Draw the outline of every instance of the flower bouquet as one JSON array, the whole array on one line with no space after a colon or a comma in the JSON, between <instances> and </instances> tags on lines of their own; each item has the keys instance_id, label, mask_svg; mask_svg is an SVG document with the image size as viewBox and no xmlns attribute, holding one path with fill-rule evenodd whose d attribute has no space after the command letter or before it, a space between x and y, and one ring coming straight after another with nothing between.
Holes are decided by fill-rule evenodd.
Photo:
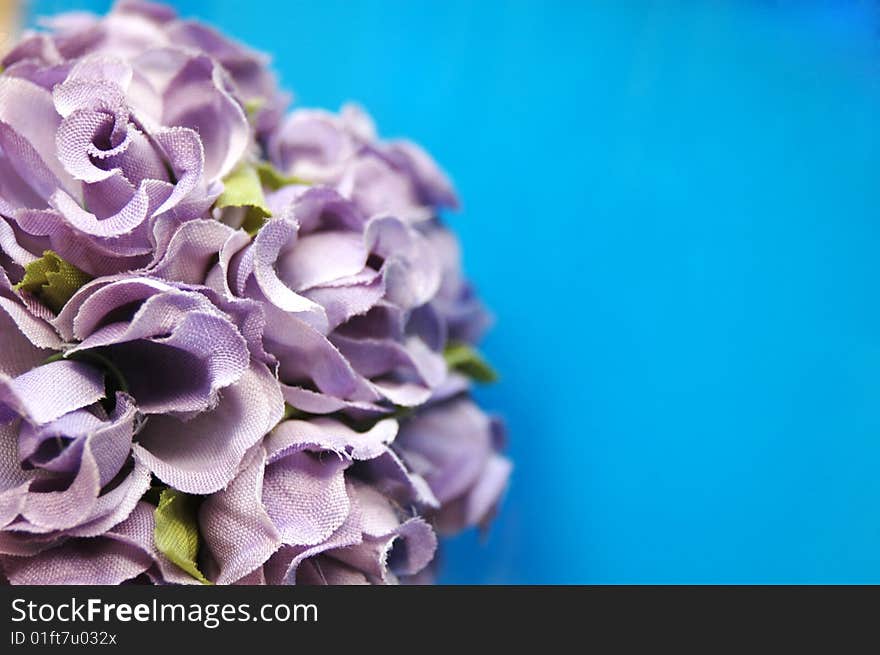
<instances>
[{"instance_id":1,"label":"flower bouquet","mask_svg":"<svg viewBox=\"0 0 880 655\"><path fill-rule=\"evenodd\" d=\"M0 571L11 584L284 584L375 584L429 580L439 535L488 522L510 475L500 423L482 412L469 395L472 382L492 380L492 371L473 348L487 324L486 313L461 272L457 242L438 215L458 202L448 179L425 152L409 141L381 141L366 113L350 105L337 114L300 108L290 113L264 57L159 4L123 0L105 17L69 13L46 21L47 31L27 33L2 60L0 98Z\"/></svg>"}]
</instances>

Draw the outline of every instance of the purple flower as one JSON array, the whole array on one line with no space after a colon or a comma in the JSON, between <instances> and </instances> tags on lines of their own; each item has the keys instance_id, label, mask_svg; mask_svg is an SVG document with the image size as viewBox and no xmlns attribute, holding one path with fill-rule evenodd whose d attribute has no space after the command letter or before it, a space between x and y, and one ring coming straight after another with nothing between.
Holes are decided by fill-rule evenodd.
<instances>
[{"instance_id":1,"label":"purple flower","mask_svg":"<svg viewBox=\"0 0 880 655\"><path fill-rule=\"evenodd\" d=\"M213 57L177 46L150 47L127 59L110 49L90 51L75 60L52 61L53 57L15 59L16 50L6 59L14 61L0 79L0 209L12 229L7 239L36 254L50 247L74 265L93 275L104 275L146 265L158 244L157 232L205 215L223 188L221 181L243 157L253 138L240 99L235 96L228 73ZM19 257L16 264L27 264Z\"/></svg>"},{"instance_id":2,"label":"purple flower","mask_svg":"<svg viewBox=\"0 0 880 655\"><path fill-rule=\"evenodd\" d=\"M450 183L430 157L411 142L381 142L365 112L347 106L340 115L301 109L282 120L285 100L264 57L158 4L123 0L105 17L69 13L47 22L50 32L30 33L3 59L0 86L0 575L13 584L117 584L130 581L158 584L386 584L429 579L440 534L488 524L510 477L501 425L470 400L471 382L494 377L473 349L490 320L462 270L458 243L438 213L458 204Z\"/></svg>"},{"instance_id":3,"label":"purple flower","mask_svg":"<svg viewBox=\"0 0 880 655\"><path fill-rule=\"evenodd\" d=\"M79 354L97 353L113 365L125 380L140 413L147 418L133 447L134 458L147 466L163 482L181 491L201 494L216 491L231 481L246 451L264 436L281 418L283 403L274 377L252 330L259 311L252 303L222 300L208 289L166 282L152 277L125 277L93 281L72 297L54 323L65 340L77 342L65 355L75 358Z\"/></svg>"},{"instance_id":4,"label":"purple flower","mask_svg":"<svg viewBox=\"0 0 880 655\"><path fill-rule=\"evenodd\" d=\"M365 215L392 214L403 220L415 222L431 218L440 208L457 208L458 200L447 177L420 147L408 141L384 142L378 141L372 121L355 105L346 105L339 115L313 110L297 110L290 115L269 141L268 151L271 161L284 172L314 183L332 186L344 196L352 200Z\"/></svg>"},{"instance_id":5,"label":"purple flower","mask_svg":"<svg viewBox=\"0 0 880 655\"><path fill-rule=\"evenodd\" d=\"M510 461L499 453L504 444L505 434L503 425L499 420L488 417L467 397L457 396L451 399L427 406L403 423L395 447L409 471L424 478L438 502L439 510L433 518L440 533L454 533L471 526L484 525L493 513L506 486L511 469Z\"/></svg>"},{"instance_id":6,"label":"purple flower","mask_svg":"<svg viewBox=\"0 0 880 655\"><path fill-rule=\"evenodd\" d=\"M491 324L492 320L476 293L475 288L463 275L460 247L456 236L438 222L434 222L425 230L425 236L430 244L430 249L439 259L442 273L440 286L430 302L431 307L442 318L447 340L476 344Z\"/></svg>"},{"instance_id":7,"label":"purple flower","mask_svg":"<svg viewBox=\"0 0 880 655\"><path fill-rule=\"evenodd\" d=\"M310 421L294 420L282 422L267 438L264 448L254 453L250 464L230 486L201 505L200 522L219 582L237 582L254 576L271 583L296 582L298 564L344 547L342 554L352 554L348 566L358 568L360 581L387 582L397 573L416 573L431 560L437 543L430 526L419 517L406 514L384 494L354 475L360 463L395 457L389 447L397 432L397 422L390 418L379 422L366 433L358 433L337 420L323 418ZM387 555L396 542L413 542L407 553L412 561L399 568ZM244 533L250 536L244 547L235 536Z\"/></svg>"},{"instance_id":8,"label":"purple flower","mask_svg":"<svg viewBox=\"0 0 880 655\"><path fill-rule=\"evenodd\" d=\"M149 470L129 460L132 438L138 419L131 397L121 391L106 399L103 371L69 361L43 364L62 343L48 323L30 313L14 294L5 276L0 279L0 320L4 354L0 361L0 445L0 552L17 555L32 555L69 536L92 536L101 534L127 516L149 485Z\"/></svg>"},{"instance_id":9,"label":"purple flower","mask_svg":"<svg viewBox=\"0 0 880 655\"><path fill-rule=\"evenodd\" d=\"M7 68L7 74L23 75L49 83L61 81L58 77L68 71L71 62L85 56L100 53L132 60L151 50L170 48L183 49L208 55L221 66L233 87L234 95L255 114L255 128L260 136L277 127L290 98L278 89L276 78L268 67L268 57L231 40L207 26L194 21L179 19L172 8L139 0L124 0L117 3L107 16L102 17L80 12L60 15L43 22L53 29L52 33L33 32L26 35L18 45L4 57L2 64Z\"/></svg>"},{"instance_id":10,"label":"purple flower","mask_svg":"<svg viewBox=\"0 0 880 655\"><path fill-rule=\"evenodd\" d=\"M347 408L370 412L388 411L392 404L410 406L424 402L446 375L435 318L427 302L438 292L442 274L441 264L422 233L392 216L365 217L354 204L328 188L300 189L289 187L269 197L269 206L278 207L277 217L265 224L251 241L238 232L223 243L217 268L210 274L211 284L229 295L257 300L265 312L264 346L279 362L278 374L285 400L300 410L322 414Z\"/></svg>"}]
</instances>

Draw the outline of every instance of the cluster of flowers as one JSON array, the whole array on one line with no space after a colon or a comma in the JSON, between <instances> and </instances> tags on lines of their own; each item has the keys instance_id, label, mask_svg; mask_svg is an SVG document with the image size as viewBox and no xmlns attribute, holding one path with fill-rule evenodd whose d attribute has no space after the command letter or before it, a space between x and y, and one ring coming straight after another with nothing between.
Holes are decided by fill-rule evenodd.
<instances>
[{"instance_id":1,"label":"cluster of flowers","mask_svg":"<svg viewBox=\"0 0 880 655\"><path fill-rule=\"evenodd\" d=\"M47 22L48 31L28 33L2 60L0 98L0 570L12 584L93 583L385 583L426 580L440 535L489 520L508 479L510 462L500 454L504 431L470 399L471 383L492 374L472 347L486 326L486 314L461 273L457 241L437 217L457 199L446 177L423 151L409 142L379 140L367 115L351 106L336 114L312 109L285 113L288 100L278 89L263 57L159 4L123 0L105 17L68 13Z\"/></svg>"}]
</instances>

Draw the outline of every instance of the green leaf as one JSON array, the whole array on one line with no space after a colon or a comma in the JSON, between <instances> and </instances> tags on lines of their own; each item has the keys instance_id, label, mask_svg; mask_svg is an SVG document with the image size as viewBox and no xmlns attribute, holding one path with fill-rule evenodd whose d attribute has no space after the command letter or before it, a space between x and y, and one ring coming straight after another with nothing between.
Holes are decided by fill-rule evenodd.
<instances>
[{"instance_id":1,"label":"green leaf","mask_svg":"<svg viewBox=\"0 0 880 655\"><path fill-rule=\"evenodd\" d=\"M285 186L294 185L310 185L310 182L294 176L290 176L286 175L267 162L259 162L256 166L257 172L263 185L272 190L277 190Z\"/></svg>"},{"instance_id":2,"label":"green leaf","mask_svg":"<svg viewBox=\"0 0 880 655\"><path fill-rule=\"evenodd\" d=\"M478 382L485 383L491 383L498 380L498 374L482 357L476 350L466 343L458 342L450 342L443 353L449 368L464 374Z\"/></svg>"},{"instance_id":3,"label":"green leaf","mask_svg":"<svg viewBox=\"0 0 880 655\"><path fill-rule=\"evenodd\" d=\"M266 217L271 216L271 212L266 205L260 177L255 166L246 163L241 165L232 172L223 180L224 190L215 203L218 208L231 207L252 207L264 213Z\"/></svg>"},{"instance_id":4,"label":"green leaf","mask_svg":"<svg viewBox=\"0 0 880 655\"><path fill-rule=\"evenodd\" d=\"M55 252L47 249L42 257L25 266L25 276L14 288L33 294L44 304L57 314L77 290L92 279L89 275L63 259Z\"/></svg>"},{"instance_id":5,"label":"green leaf","mask_svg":"<svg viewBox=\"0 0 880 655\"><path fill-rule=\"evenodd\" d=\"M245 101L244 106L248 118L254 118L262 109L265 106L266 102L265 98L260 97L256 97Z\"/></svg>"},{"instance_id":6,"label":"green leaf","mask_svg":"<svg viewBox=\"0 0 880 655\"><path fill-rule=\"evenodd\" d=\"M241 165L231 173L223 180L224 190L215 203L215 207L222 209L228 207L244 207L247 211L242 226L249 234L255 234L271 215L271 210L267 207L260 177L255 166L247 163Z\"/></svg>"},{"instance_id":7,"label":"green leaf","mask_svg":"<svg viewBox=\"0 0 880 655\"><path fill-rule=\"evenodd\" d=\"M155 518L154 540L158 550L177 566L204 584L212 584L199 569L196 562L199 548L200 537L197 524L198 498L167 487L161 491L158 504L154 514Z\"/></svg>"}]
</instances>

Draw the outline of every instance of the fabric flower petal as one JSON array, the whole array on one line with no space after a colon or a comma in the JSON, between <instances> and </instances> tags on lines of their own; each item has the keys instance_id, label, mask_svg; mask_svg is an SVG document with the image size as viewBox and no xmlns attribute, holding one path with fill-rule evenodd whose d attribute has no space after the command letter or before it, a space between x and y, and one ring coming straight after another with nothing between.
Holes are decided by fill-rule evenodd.
<instances>
[{"instance_id":1,"label":"fabric flower petal","mask_svg":"<svg viewBox=\"0 0 880 655\"><path fill-rule=\"evenodd\" d=\"M223 488L232 480L245 453L265 435L281 418L283 411L283 402L272 375L263 364L252 364L239 381L222 391L216 407L189 420L180 419L165 415L151 417L139 434L133 449L134 456L148 467L159 478L174 488L188 493L203 494L215 492Z\"/></svg>"}]
</instances>

